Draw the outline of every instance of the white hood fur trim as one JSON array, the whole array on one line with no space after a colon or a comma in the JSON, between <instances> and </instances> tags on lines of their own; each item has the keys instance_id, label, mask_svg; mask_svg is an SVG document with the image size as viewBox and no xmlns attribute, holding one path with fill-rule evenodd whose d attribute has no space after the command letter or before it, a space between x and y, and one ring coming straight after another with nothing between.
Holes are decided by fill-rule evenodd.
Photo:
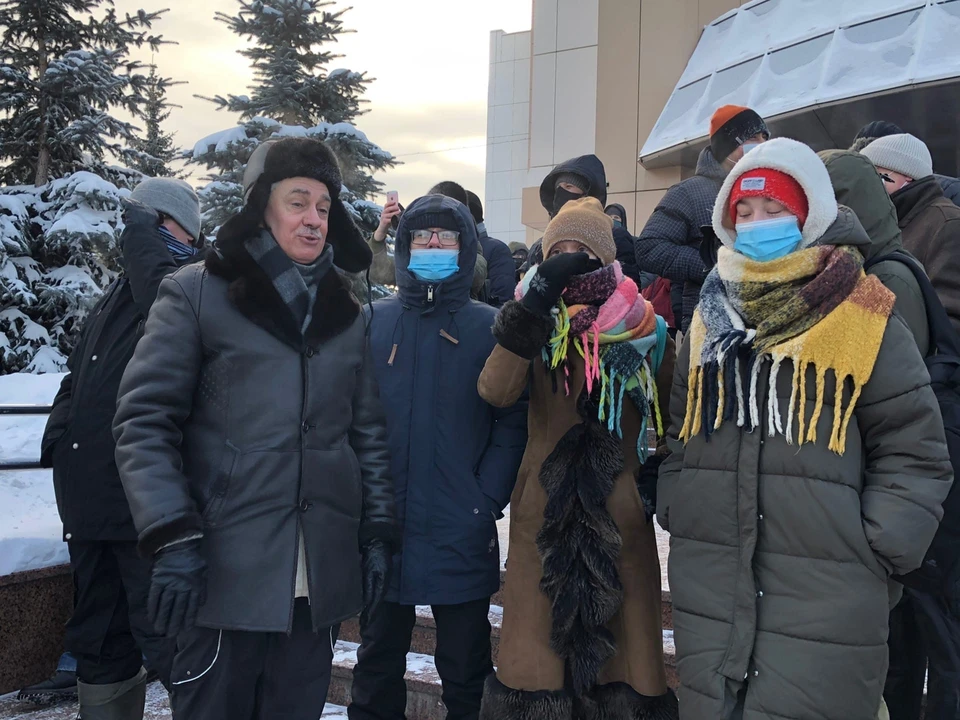
<instances>
[{"instance_id":1,"label":"white hood fur trim","mask_svg":"<svg viewBox=\"0 0 960 720\"><path fill-rule=\"evenodd\" d=\"M807 195L809 210L808 216L802 231L802 240L798 249L809 247L821 238L838 217L838 205L828 172L823 162L811 148L804 144L788 138L777 138L761 144L745 155L734 167L727 177L718 196L713 215L713 228L721 242L732 249L735 239L735 234L722 225L728 210L729 200L736 182L748 171L760 168L774 169L783 172L796 180Z\"/></svg>"}]
</instances>

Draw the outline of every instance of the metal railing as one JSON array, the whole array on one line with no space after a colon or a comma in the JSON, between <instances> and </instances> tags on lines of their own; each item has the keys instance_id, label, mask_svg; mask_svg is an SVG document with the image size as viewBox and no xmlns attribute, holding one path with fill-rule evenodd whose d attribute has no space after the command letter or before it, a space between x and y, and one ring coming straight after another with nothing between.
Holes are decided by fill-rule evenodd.
<instances>
[{"instance_id":1,"label":"metal railing","mask_svg":"<svg viewBox=\"0 0 960 720\"><path fill-rule=\"evenodd\" d=\"M0 404L0 416L34 416L49 415L52 409L52 405L33 404L29 405ZM0 459L0 470L27 470L42 469L40 461L18 458L8 460L6 459Z\"/></svg>"}]
</instances>

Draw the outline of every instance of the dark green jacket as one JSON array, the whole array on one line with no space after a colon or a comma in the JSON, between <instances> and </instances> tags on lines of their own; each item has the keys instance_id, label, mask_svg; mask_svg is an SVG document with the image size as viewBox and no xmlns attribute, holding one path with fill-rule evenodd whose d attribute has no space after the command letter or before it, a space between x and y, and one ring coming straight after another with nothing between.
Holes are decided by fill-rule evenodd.
<instances>
[{"instance_id":1,"label":"dark green jacket","mask_svg":"<svg viewBox=\"0 0 960 720\"><path fill-rule=\"evenodd\" d=\"M843 456L827 449L836 405L833 383L828 381L815 444L789 445L782 436L768 437L766 417L755 432L747 432L727 421L706 441L702 432L684 445L678 438L686 407L690 350L685 340L677 364L671 399L670 457L662 465L658 491L658 520L671 534L670 577L683 720L714 720L725 717L724 706L747 681L744 720L816 719L821 720L873 720L877 715L887 669L888 576L918 568L938 525L952 476L940 413L923 360L899 316L890 317L873 373L856 403ZM870 241L852 212L841 207L840 217L820 242L866 247ZM776 389L783 416L790 406L792 369L783 367ZM813 414L817 378L812 368L807 374L807 417ZM768 363L758 381L758 407L767 408ZM849 388L844 391L844 407L850 402Z\"/></svg>"},{"instance_id":2,"label":"dark green jacket","mask_svg":"<svg viewBox=\"0 0 960 720\"><path fill-rule=\"evenodd\" d=\"M838 202L854 211L870 238L870 244L864 250L865 259L869 262L874 259L887 256L898 250L905 251L898 220L897 211L871 161L860 153L846 150L832 150L819 153L828 170ZM897 298L895 309L912 333L922 356L926 357L929 350L929 328L926 310L919 285L912 273L902 262L884 261L876 264L870 270Z\"/></svg>"}]
</instances>

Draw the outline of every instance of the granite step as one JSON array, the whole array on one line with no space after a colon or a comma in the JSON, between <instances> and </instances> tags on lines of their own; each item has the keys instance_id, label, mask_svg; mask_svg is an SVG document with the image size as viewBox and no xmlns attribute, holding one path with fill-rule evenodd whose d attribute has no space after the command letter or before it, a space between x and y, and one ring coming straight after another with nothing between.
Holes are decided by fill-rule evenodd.
<instances>
[{"instance_id":1,"label":"granite step","mask_svg":"<svg viewBox=\"0 0 960 720\"><path fill-rule=\"evenodd\" d=\"M405 676L407 691L407 703L406 716L411 720L444 720L446 712L441 699L442 690L439 676L432 655L410 651L407 656L407 670ZM328 702L337 705L348 705L350 701L353 670L357 661L356 654L359 646L355 643L341 640L336 645L330 690L328 694ZM675 690L678 685L675 666L675 651L672 630L663 630L663 639L668 685Z\"/></svg>"},{"instance_id":2,"label":"granite step","mask_svg":"<svg viewBox=\"0 0 960 720\"><path fill-rule=\"evenodd\" d=\"M406 716L411 720L444 720L447 714L441 699L441 687L433 656L412 652L407 654L407 669L405 675L407 694ZM355 643L341 640L336 643L330 688L328 694L328 702L336 705L345 706L350 703L353 671L357 661L357 650L359 646Z\"/></svg>"},{"instance_id":3,"label":"granite step","mask_svg":"<svg viewBox=\"0 0 960 720\"><path fill-rule=\"evenodd\" d=\"M412 635L410 652L419 656L434 657L436 650L436 623L429 606L417 606L416 611L416 621ZM675 651L672 626L663 626L664 655L669 685L675 688L677 684ZM497 665L502 622L502 607L491 606L489 617L491 628L491 647L493 664ZM342 624L339 639L353 645L360 644L359 621L352 619ZM669 603L664 606L669 608Z\"/></svg>"}]
</instances>

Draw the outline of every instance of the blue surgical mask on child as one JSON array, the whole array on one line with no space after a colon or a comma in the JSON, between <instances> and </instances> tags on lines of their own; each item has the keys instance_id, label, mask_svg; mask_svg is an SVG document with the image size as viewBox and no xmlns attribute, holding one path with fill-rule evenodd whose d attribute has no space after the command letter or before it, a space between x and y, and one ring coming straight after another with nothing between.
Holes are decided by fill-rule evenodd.
<instances>
[{"instance_id":1,"label":"blue surgical mask on child","mask_svg":"<svg viewBox=\"0 0 960 720\"><path fill-rule=\"evenodd\" d=\"M801 241L802 236L796 216L789 215L761 221L737 223L736 228L737 235L734 246L734 250L757 262L765 262L781 258L794 251Z\"/></svg>"},{"instance_id":2,"label":"blue surgical mask on child","mask_svg":"<svg viewBox=\"0 0 960 720\"><path fill-rule=\"evenodd\" d=\"M439 282L449 278L459 271L459 249L411 249L411 256L408 265L408 270L421 281L428 282Z\"/></svg>"}]
</instances>

